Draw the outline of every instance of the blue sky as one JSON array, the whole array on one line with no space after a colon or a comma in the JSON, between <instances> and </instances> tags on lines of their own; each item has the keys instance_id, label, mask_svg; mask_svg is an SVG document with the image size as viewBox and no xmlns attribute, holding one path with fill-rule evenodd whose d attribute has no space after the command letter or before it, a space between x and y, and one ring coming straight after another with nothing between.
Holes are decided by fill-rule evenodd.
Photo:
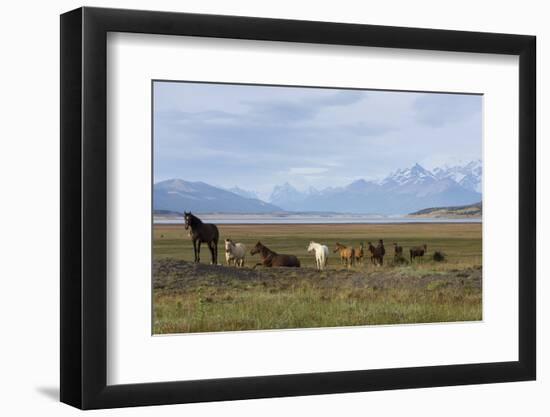
<instances>
[{"instance_id":1,"label":"blue sky","mask_svg":"<svg viewBox=\"0 0 550 417\"><path fill-rule=\"evenodd\" d=\"M172 178L203 182L227 188L235 186L259 192L261 198L266 198L274 186L288 182L300 189L314 187L341 186L359 178L378 179L396 169L410 166L417 162L427 168L479 159L482 151L482 96L470 95L262 86L156 81L154 85L154 182Z\"/></svg>"}]
</instances>

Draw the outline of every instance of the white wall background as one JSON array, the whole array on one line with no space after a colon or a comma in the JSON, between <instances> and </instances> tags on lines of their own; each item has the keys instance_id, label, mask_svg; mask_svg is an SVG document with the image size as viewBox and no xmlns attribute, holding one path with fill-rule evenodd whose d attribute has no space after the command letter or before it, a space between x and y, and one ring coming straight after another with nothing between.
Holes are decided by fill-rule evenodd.
<instances>
[{"instance_id":1,"label":"white wall background","mask_svg":"<svg viewBox=\"0 0 550 417\"><path fill-rule=\"evenodd\" d=\"M78 411L58 402L59 290L59 14L82 5L78 1L61 0L54 2L11 2L3 5L0 42L2 62L0 66L2 85L0 91L1 149L0 174L3 199L0 210L1 251L0 264L1 278L0 309L2 340L0 347L0 409L4 415L74 415ZM534 382L276 399L100 411L93 414L106 415L192 415L203 416L218 415L241 416L298 414L395 415L421 416L515 415L544 416L550 412L547 394L550 389L550 327L547 322L550 312L550 304L543 301L550 296L550 286L545 278L550 274L550 266L539 262L538 306L539 356L538 381ZM550 94L550 84L543 73L549 74L550 34L544 2L533 0L517 2L464 0L452 3L435 0L368 2L339 1L335 2L284 0L260 2L252 0L150 1L141 0L109 1L88 0L85 5L303 19L420 27L533 34L538 37L538 136L540 145L548 131L547 120L542 120ZM550 209L549 192L542 187L549 182L550 168L540 166L550 158L546 144L539 146L539 259L550 249L549 224L540 214Z\"/></svg>"}]
</instances>

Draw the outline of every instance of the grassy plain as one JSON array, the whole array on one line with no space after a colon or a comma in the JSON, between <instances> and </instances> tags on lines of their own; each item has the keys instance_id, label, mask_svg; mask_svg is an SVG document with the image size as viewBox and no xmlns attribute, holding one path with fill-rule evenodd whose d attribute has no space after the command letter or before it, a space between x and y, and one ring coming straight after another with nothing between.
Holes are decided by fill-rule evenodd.
<instances>
[{"instance_id":1,"label":"grassy plain","mask_svg":"<svg viewBox=\"0 0 550 417\"><path fill-rule=\"evenodd\" d=\"M200 265L193 264L193 246L182 225L154 225L153 301L154 333L210 332L218 331L273 329L482 320L482 226L478 223L410 223L406 224L292 224L220 225L219 264L225 264L223 240L229 238L245 244L249 251L258 240L277 252L297 255L303 267L296 269L274 268L252 268L259 258L248 254L245 268L206 265L211 262L208 248L203 244ZM377 241L384 238L387 253L384 267L376 267L367 261L350 269L344 268L332 250L336 242L357 247L360 242ZM393 242L399 242L407 255L409 247L427 243L428 255L414 264L393 265ZM328 269L322 272L316 271L313 254L307 254L307 247L310 240L325 244L331 249ZM431 258L435 250L442 251L447 259L443 262L435 262Z\"/></svg>"}]
</instances>

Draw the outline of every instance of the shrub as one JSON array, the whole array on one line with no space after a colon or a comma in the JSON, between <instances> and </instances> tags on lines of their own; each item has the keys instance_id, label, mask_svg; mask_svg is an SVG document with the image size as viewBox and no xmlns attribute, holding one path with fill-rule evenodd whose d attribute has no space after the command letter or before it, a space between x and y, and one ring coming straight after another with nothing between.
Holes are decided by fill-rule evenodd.
<instances>
[{"instance_id":1,"label":"shrub","mask_svg":"<svg viewBox=\"0 0 550 417\"><path fill-rule=\"evenodd\" d=\"M433 255L433 260L437 262L441 262L445 261L446 257L444 253L440 251L435 251Z\"/></svg>"},{"instance_id":2,"label":"shrub","mask_svg":"<svg viewBox=\"0 0 550 417\"><path fill-rule=\"evenodd\" d=\"M401 256L395 256L394 259L394 265L405 265L409 263L409 262L405 257Z\"/></svg>"}]
</instances>

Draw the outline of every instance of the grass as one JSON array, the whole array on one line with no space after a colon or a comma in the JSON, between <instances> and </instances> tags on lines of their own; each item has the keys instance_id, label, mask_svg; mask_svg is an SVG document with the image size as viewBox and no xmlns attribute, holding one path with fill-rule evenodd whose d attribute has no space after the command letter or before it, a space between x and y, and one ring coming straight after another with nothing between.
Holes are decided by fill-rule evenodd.
<instances>
[{"instance_id":1,"label":"grass","mask_svg":"<svg viewBox=\"0 0 550 417\"><path fill-rule=\"evenodd\" d=\"M462 321L480 320L482 316L481 277L481 224L444 224L332 225L223 225L219 227L222 241L228 237L245 244L250 249L258 239L277 252L294 254L299 257L303 268L294 270L278 269L250 271L259 258L248 255L242 277L232 269L213 267L203 270L186 270L182 275L196 275L196 281L178 281L176 272L169 269L164 271L162 286L156 275L153 295L154 333L177 333L365 325ZM360 242L375 241L383 238L386 245L386 266L375 267L366 262L349 270L341 267L335 253L330 255L328 271L320 272L314 270L314 257L306 251L310 239L327 245L332 250L336 241L357 247ZM156 225L154 231L154 259L160 265L182 264L186 268L193 268L181 261L193 261L192 243L181 225ZM427 243L428 255L418 262L397 266L391 265L394 241L403 247L406 255L409 247ZM430 258L436 249L446 253L446 262L435 262ZM201 263L210 263L210 257L208 249L202 245ZM219 244L219 263L225 263L223 246Z\"/></svg>"}]
</instances>

